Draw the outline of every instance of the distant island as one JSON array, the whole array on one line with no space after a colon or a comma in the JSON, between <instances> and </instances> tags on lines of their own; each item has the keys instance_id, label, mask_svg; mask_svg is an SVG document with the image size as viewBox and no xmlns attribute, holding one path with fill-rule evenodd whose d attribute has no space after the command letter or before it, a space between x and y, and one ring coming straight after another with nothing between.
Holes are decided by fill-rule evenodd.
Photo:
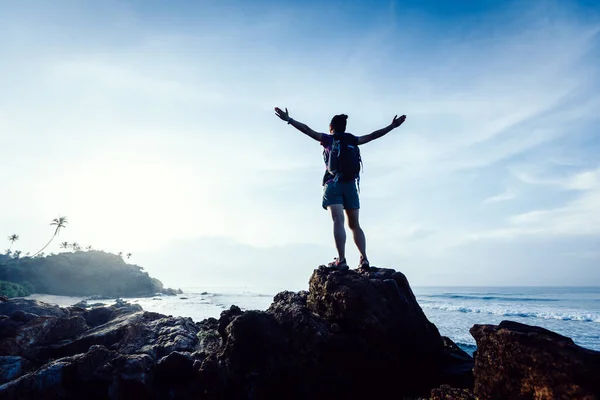
<instances>
[{"instance_id":1,"label":"distant island","mask_svg":"<svg viewBox=\"0 0 600 400\"><path fill-rule=\"evenodd\" d=\"M30 257L12 257L8 255L0 255L0 294L10 297L18 297L27 296L34 293L69 296L92 296L112 298L117 297L143 297L161 294L173 295L183 293L179 290L164 288L162 282L155 278L150 277L140 266L127 263L121 256L103 251L90 250L84 251L65 252L53 255Z\"/></svg>"}]
</instances>

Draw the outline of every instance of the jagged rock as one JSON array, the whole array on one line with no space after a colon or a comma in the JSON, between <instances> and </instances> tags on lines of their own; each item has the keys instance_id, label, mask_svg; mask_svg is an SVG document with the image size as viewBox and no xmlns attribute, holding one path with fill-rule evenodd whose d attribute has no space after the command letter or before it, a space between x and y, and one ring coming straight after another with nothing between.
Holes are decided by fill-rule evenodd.
<instances>
[{"instance_id":1,"label":"jagged rock","mask_svg":"<svg viewBox=\"0 0 600 400\"><path fill-rule=\"evenodd\" d=\"M321 318L312 312L307 308L307 301L308 291L303 291L296 293L288 291L284 291L275 296L273 302L267 311L274 316L283 329L285 334L289 339L293 352L299 356L298 360L305 360L312 364L315 368L316 361L323 345L325 344L329 334L330 326L329 322Z\"/></svg>"},{"instance_id":2,"label":"jagged rock","mask_svg":"<svg viewBox=\"0 0 600 400\"><path fill-rule=\"evenodd\" d=\"M154 362L150 356L141 354L123 356L102 346L92 346L88 352L50 362L38 370L23 376L4 385L0 386L0 394L3 398L16 399L45 399L68 398L105 399L109 398L120 399L134 398L139 399L151 399L151 383L153 366Z\"/></svg>"},{"instance_id":3,"label":"jagged rock","mask_svg":"<svg viewBox=\"0 0 600 400\"><path fill-rule=\"evenodd\" d=\"M86 309L88 306L87 300L84 299L77 303L71 306L73 308L77 308Z\"/></svg>"},{"instance_id":4,"label":"jagged rock","mask_svg":"<svg viewBox=\"0 0 600 400\"><path fill-rule=\"evenodd\" d=\"M157 360L173 351L187 351L192 352L196 350L198 341L197 334L199 329L190 318L176 317L166 317L158 313L146 312L138 312L119 316L107 323L88 330L73 340L48 349L50 357L62 357L84 352L92 345L101 345L124 354L144 353L150 355L153 359Z\"/></svg>"},{"instance_id":5,"label":"jagged rock","mask_svg":"<svg viewBox=\"0 0 600 400\"><path fill-rule=\"evenodd\" d=\"M2 332L2 337L0 340L0 355L17 355L29 358L28 353L30 349L54 343L77 336L88 328L84 319L80 316L58 318L50 316L40 316L32 319L26 318L27 322L23 322L22 314L16 313L17 317L16 319L11 318L0 321L0 332Z\"/></svg>"},{"instance_id":6,"label":"jagged rock","mask_svg":"<svg viewBox=\"0 0 600 400\"><path fill-rule=\"evenodd\" d=\"M108 307L100 307L89 310L91 311L86 312L85 316L87 324L91 327L96 327L104 324L114 319L116 315L115 311Z\"/></svg>"},{"instance_id":7,"label":"jagged rock","mask_svg":"<svg viewBox=\"0 0 600 400\"><path fill-rule=\"evenodd\" d=\"M442 338L444 345L444 354L441 361L441 374L444 378L444 382L454 387L461 388L472 388L473 384L473 375L472 371L474 363L473 362L473 358L467 353L458 347L450 338L442 336Z\"/></svg>"},{"instance_id":8,"label":"jagged rock","mask_svg":"<svg viewBox=\"0 0 600 400\"><path fill-rule=\"evenodd\" d=\"M17 378L25 373L31 366L29 362L25 359L19 356L0 356L0 384L5 383Z\"/></svg>"},{"instance_id":9,"label":"jagged rock","mask_svg":"<svg viewBox=\"0 0 600 400\"><path fill-rule=\"evenodd\" d=\"M600 399L600 352L586 349L576 345L571 339L542 328L509 321L503 321L498 325L475 325L469 330L477 342L474 373L475 377L474 394L481 399L571 399Z\"/></svg>"},{"instance_id":10,"label":"jagged rock","mask_svg":"<svg viewBox=\"0 0 600 400\"><path fill-rule=\"evenodd\" d=\"M129 314L141 311L143 311L142 307L138 304L133 304L121 301L119 302L115 302L115 304L107 307L103 306L99 307L95 307L84 313L84 315L89 326L94 327L104 324L114 319L118 316Z\"/></svg>"},{"instance_id":11,"label":"jagged rock","mask_svg":"<svg viewBox=\"0 0 600 400\"><path fill-rule=\"evenodd\" d=\"M221 355L221 359L229 374L234 377L251 375L259 376L264 380L269 380L280 371L290 353L289 345L281 327L273 316L265 312L259 311L247 311L233 319L231 323L227 325L225 332L225 345ZM252 384L257 385L256 379Z\"/></svg>"},{"instance_id":12,"label":"jagged rock","mask_svg":"<svg viewBox=\"0 0 600 400\"><path fill-rule=\"evenodd\" d=\"M71 316L70 315L69 311L56 305L52 305L35 300L15 298L0 303L0 315L7 315L9 316L17 310L40 316L65 317Z\"/></svg>"},{"instance_id":13,"label":"jagged rock","mask_svg":"<svg viewBox=\"0 0 600 400\"><path fill-rule=\"evenodd\" d=\"M226 331L225 333L226 328L233 320L236 317L243 314L242 310L238 306L232 305L229 310L225 310L221 312L221 315L219 319L218 326L217 330L219 334L223 339L226 343L227 336Z\"/></svg>"},{"instance_id":14,"label":"jagged rock","mask_svg":"<svg viewBox=\"0 0 600 400\"><path fill-rule=\"evenodd\" d=\"M27 323L28 322L34 319L38 318L38 316L34 314L22 310L18 310L13 312L10 316L11 319L17 322Z\"/></svg>"},{"instance_id":15,"label":"jagged rock","mask_svg":"<svg viewBox=\"0 0 600 400\"><path fill-rule=\"evenodd\" d=\"M195 376L194 361L189 352L180 352L174 351L159 360L156 365L156 376L159 381L170 384L190 381Z\"/></svg>"},{"instance_id":16,"label":"jagged rock","mask_svg":"<svg viewBox=\"0 0 600 400\"><path fill-rule=\"evenodd\" d=\"M214 318L208 318L197 324L198 330L197 336L199 341L198 345L199 351L206 353L204 354L216 353L219 351L223 343L222 338L218 331L219 321Z\"/></svg>"}]
</instances>

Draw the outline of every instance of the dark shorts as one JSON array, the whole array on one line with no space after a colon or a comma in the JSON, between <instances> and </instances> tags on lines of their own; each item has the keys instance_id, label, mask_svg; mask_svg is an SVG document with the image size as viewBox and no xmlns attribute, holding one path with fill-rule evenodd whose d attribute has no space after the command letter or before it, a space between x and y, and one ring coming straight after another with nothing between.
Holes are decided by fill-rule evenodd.
<instances>
[{"instance_id":1,"label":"dark shorts","mask_svg":"<svg viewBox=\"0 0 600 400\"><path fill-rule=\"evenodd\" d=\"M329 205L342 204L344 209L359 209L360 207L359 196L356 183L354 180L349 182L330 182L324 185L323 194L322 206L325 210Z\"/></svg>"}]
</instances>

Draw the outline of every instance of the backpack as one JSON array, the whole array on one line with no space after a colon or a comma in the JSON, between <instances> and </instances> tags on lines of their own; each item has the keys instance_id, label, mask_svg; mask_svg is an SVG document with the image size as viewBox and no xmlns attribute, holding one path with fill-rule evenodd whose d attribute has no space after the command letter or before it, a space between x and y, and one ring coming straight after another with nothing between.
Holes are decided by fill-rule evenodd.
<instances>
[{"instance_id":1,"label":"backpack","mask_svg":"<svg viewBox=\"0 0 600 400\"><path fill-rule=\"evenodd\" d=\"M327 169L327 173L334 177L334 181L340 181L347 182L355 179L359 179L362 163L360 152L358 145L358 139L353 135L346 133L333 135L331 149L328 156L323 152Z\"/></svg>"}]
</instances>

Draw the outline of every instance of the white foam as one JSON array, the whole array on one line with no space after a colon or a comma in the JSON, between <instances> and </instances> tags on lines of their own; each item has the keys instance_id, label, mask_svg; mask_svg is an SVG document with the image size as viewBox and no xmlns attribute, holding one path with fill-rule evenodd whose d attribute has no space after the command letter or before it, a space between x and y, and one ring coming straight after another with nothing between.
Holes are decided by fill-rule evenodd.
<instances>
[{"instance_id":1,"label":"white foam","mask_svg":"<svg viewBox=\"0 0 600 400\"><path fill-rule=\"evenodd\" d=\"M568 321L576 321L600 323L600 314L592 312L569 310L560 311L556 310L552 311L548 310L531 310L527 311L523 308L507 308L495 306L468 306L463 304L433 303L420 304L422 308L429 309L460 312L467 313L477 313L512 317L549 319Z\"/></svg>"}]
</instances>

